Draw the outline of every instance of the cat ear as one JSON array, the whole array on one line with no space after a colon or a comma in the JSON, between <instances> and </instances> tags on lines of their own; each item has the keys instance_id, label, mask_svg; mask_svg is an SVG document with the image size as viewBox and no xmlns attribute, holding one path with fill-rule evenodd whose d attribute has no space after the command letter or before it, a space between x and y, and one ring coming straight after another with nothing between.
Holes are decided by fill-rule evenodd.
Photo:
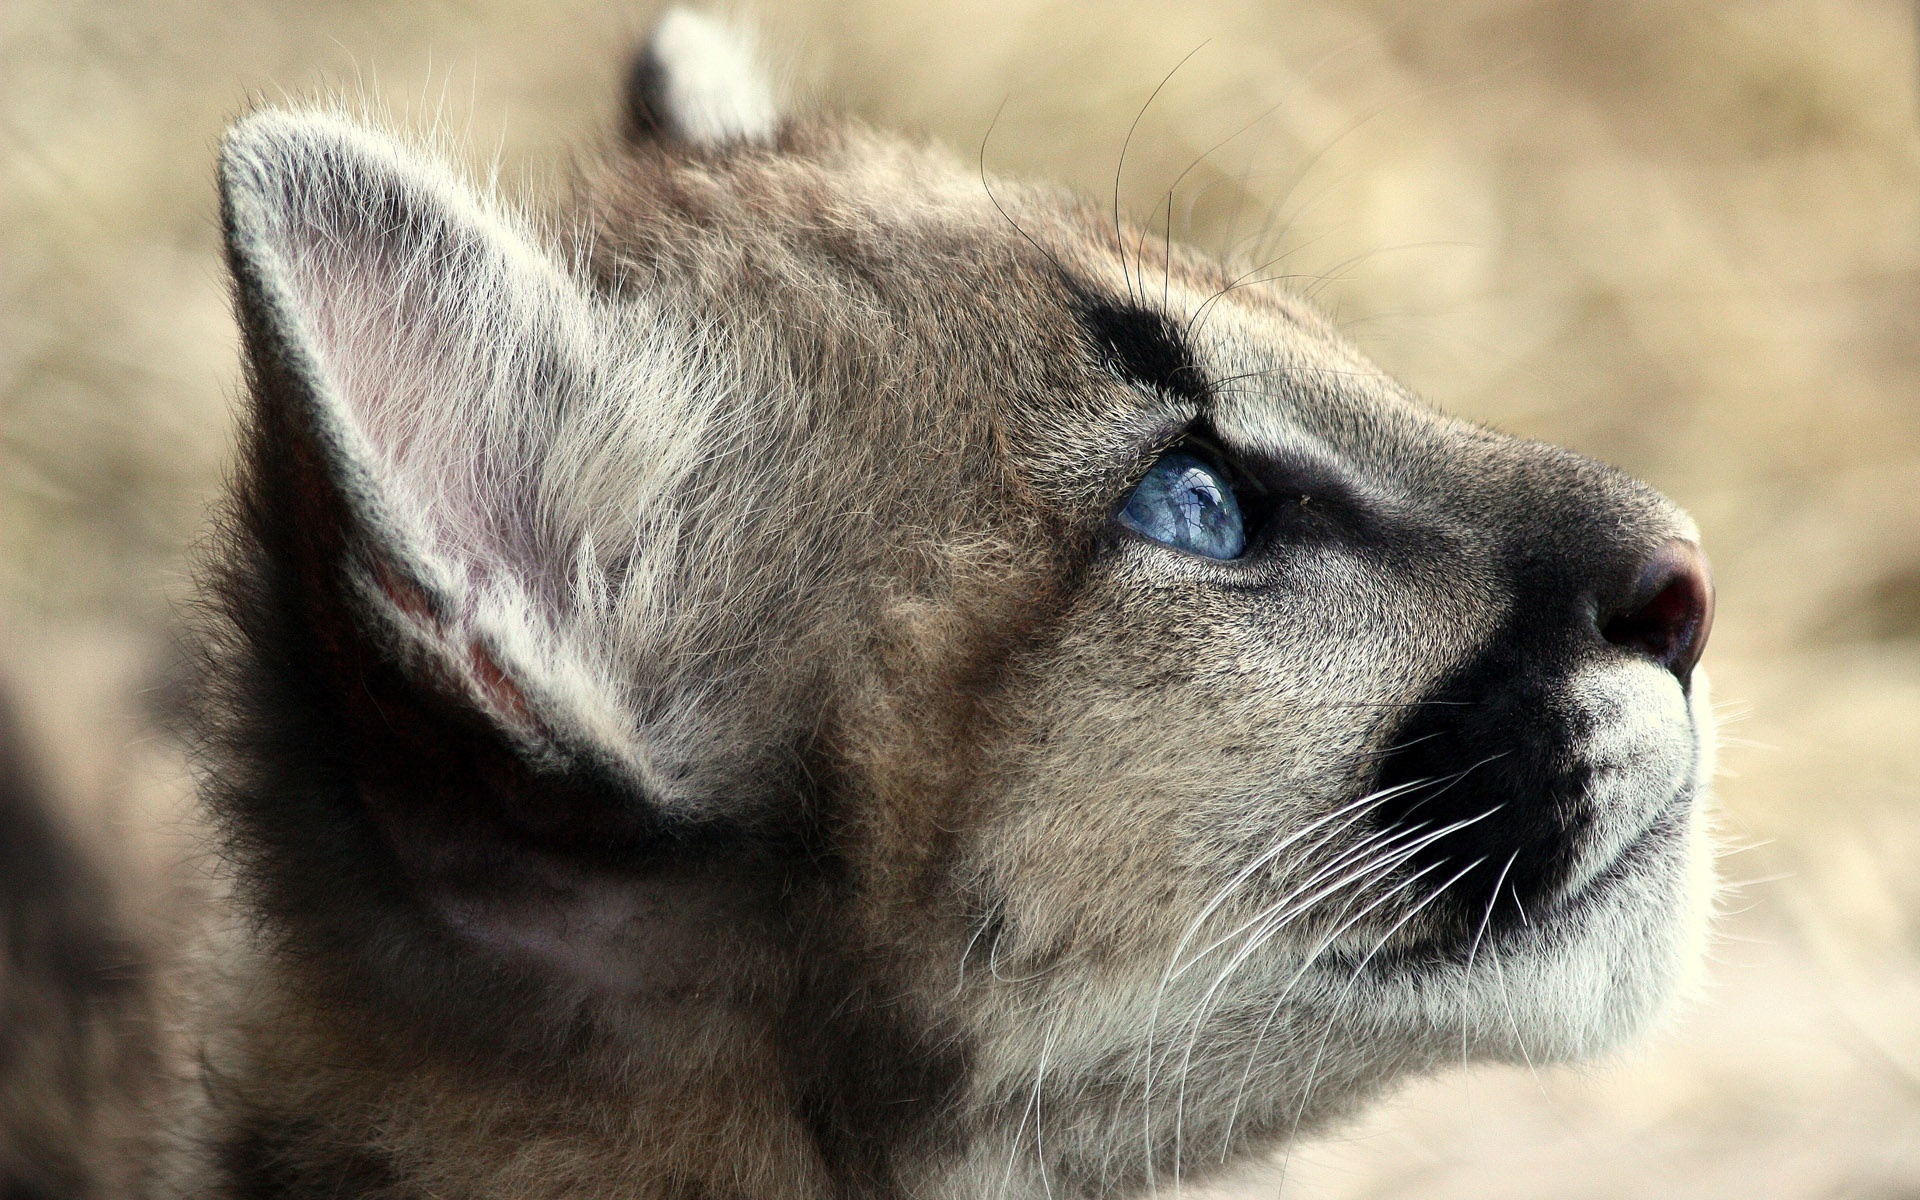
<instances>
[{"instance_id":1,"label":"cat ear","mask_svg":"<svg viewBox=\"0 0 1920 1200\"><path fill-rule=\"evenodd\" d=\"M728 26L710 16L675 7L663 15L629 71L626 99L627 132L635 140L662 137L711 148L733 143L770 144L781 120L772 89L755 57L751 39L742 29Z\"/></svg>"},{"instance_id":2,"label":"cat ear","mask_svg":"<svg viewBox=\"0 0 1920 1200\"><path fill-rule=\"evenodd\" d=\"M591 293L519 223L441 166L376 133L334 115L262 113L232 129L222 151L223 217L253 401L239 493L242 558L229 607L256 665L245 702L272 716L278 768L325 782L237 800L254 843L280 846L273 869L306 906L323 908L368 855L337 829L343 793L414 892L474 936L552 958L578 962L581 947L559 944L551 909L584 886L589 863L643 859L674 824L613 672L579 634L582 548L572 543L543 470L557 434L603 382L609 334ZM515 898L538 894L552 901L537 919Z\"/></svg>"},{"instance_id":3,"label":"cat ear","mask_svg":"<svg viewBox=\"0 0 1920 1200\"><path fill-rule=\"evenodd\" d=\"M600 680L553 636L564 618L567 545L555 543L536 469L571 399L589 388L601 343L593 302L581 286L514 221L434 162L354 123L328 115L263 113L233 129L222 158L224 218L255 395L262 483L286 552L336 574L343 600L426 654L499 725L536 749L568 740L614 745L626 733Z\"/></svg>"}]
</instances>

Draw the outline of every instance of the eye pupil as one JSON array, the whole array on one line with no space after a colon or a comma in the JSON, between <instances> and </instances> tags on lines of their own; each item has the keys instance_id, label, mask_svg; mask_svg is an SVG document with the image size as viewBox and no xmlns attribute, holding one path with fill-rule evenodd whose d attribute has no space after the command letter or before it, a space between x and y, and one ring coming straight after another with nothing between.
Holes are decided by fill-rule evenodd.
<instances>
[{"instance_id":1,"label":"eye pupil","mask_svg":"<svg viewBox=\"0 0 1920 1200\"><path fill-rule=\"evenodd\" d=\"M1215 559L1236 559L1246 548L1242 515L1233 491L1219 471L1192 453L1176 450L1163 455L1140 482L1120 515L1122 523L1147 537L1187 552Z\"/></svg>"}]
</instances>

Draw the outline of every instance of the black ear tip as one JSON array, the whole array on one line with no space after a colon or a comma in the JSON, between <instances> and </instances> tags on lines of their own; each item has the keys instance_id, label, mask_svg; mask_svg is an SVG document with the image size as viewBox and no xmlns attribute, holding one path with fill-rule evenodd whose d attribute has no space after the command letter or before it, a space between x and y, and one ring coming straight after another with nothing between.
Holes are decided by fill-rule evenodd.
<instances>
[{"instance_id":1,"label":"black ear tip","mask_svg":"<svg viewBox=\"0 0 1920 1200\"><path fill-rule=\"evenodd\" d=\"M645 42L634 53L625 76L621 129L633 141L659 139L710 148L739 144L769 144L781 119L773 91L759 63L752 31L707 14L676 6L663 13Z\"/></svg>"},{"instance_id":2,"label":"black ear tip","mask_svg":"<svg viewBox=\"0 0 1920 1200\"><path fill-rule=\"evenodd\" d=\"M650 40L641 44L633 54L625 75L621 119L621 133L631 141L671 135L670 113L667 107L668 78L665 66Z\"/></svg>"}]
</instances>

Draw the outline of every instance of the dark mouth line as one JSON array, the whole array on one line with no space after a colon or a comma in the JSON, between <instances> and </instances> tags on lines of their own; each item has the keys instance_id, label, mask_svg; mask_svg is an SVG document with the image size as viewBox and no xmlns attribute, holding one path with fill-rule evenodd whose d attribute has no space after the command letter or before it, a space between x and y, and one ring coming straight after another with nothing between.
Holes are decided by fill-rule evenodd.
<instances>
[{"instance_id":1,"label":"dark mouth line","mask_svg":"<svg viewBox=\"0 0 1920 1200\"><path fill-rule=\"evenodd\" d=\"M1662 804L1607 863L1576 888L1557 896L1530 913L1530 918L1518 926L1488 928L1481 942L1479 953L1483 956L1519 935L1524 930L1558 922L1591 903L1630 873L1634 860L1664 833L1674 831L1674 819L1692 803L1698 786L1689 781ZM1444 935L1425 935L1397 946L1379 948L1368 964L1382 975L1391 976L1429 967L1436 962L1463 963L1469 948L1451 933ZM1325 966L1353 970L1357 954L1326 955Z\"/></svg>"}]
</instances>

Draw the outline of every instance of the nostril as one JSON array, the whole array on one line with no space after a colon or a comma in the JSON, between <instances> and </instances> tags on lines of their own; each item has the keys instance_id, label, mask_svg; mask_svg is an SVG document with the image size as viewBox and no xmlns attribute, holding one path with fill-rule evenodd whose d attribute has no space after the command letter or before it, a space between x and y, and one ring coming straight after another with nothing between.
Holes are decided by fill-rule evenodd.
<instances>
[{"instance_id":1,"label":"nostril","mask_svg":"<svg viewBox=\"0 0 1920 1200\"><path fill-rule=\"evenodd\" d=\"M1686 684L1703 651L1712 623L1714 603L1710 572L1704 555L1694 542L1675 539L1659 549L1651 559L1623 610L1602 623L1601 634L1611 643L1648 655Z\"/></svg>"}]
</instances>

